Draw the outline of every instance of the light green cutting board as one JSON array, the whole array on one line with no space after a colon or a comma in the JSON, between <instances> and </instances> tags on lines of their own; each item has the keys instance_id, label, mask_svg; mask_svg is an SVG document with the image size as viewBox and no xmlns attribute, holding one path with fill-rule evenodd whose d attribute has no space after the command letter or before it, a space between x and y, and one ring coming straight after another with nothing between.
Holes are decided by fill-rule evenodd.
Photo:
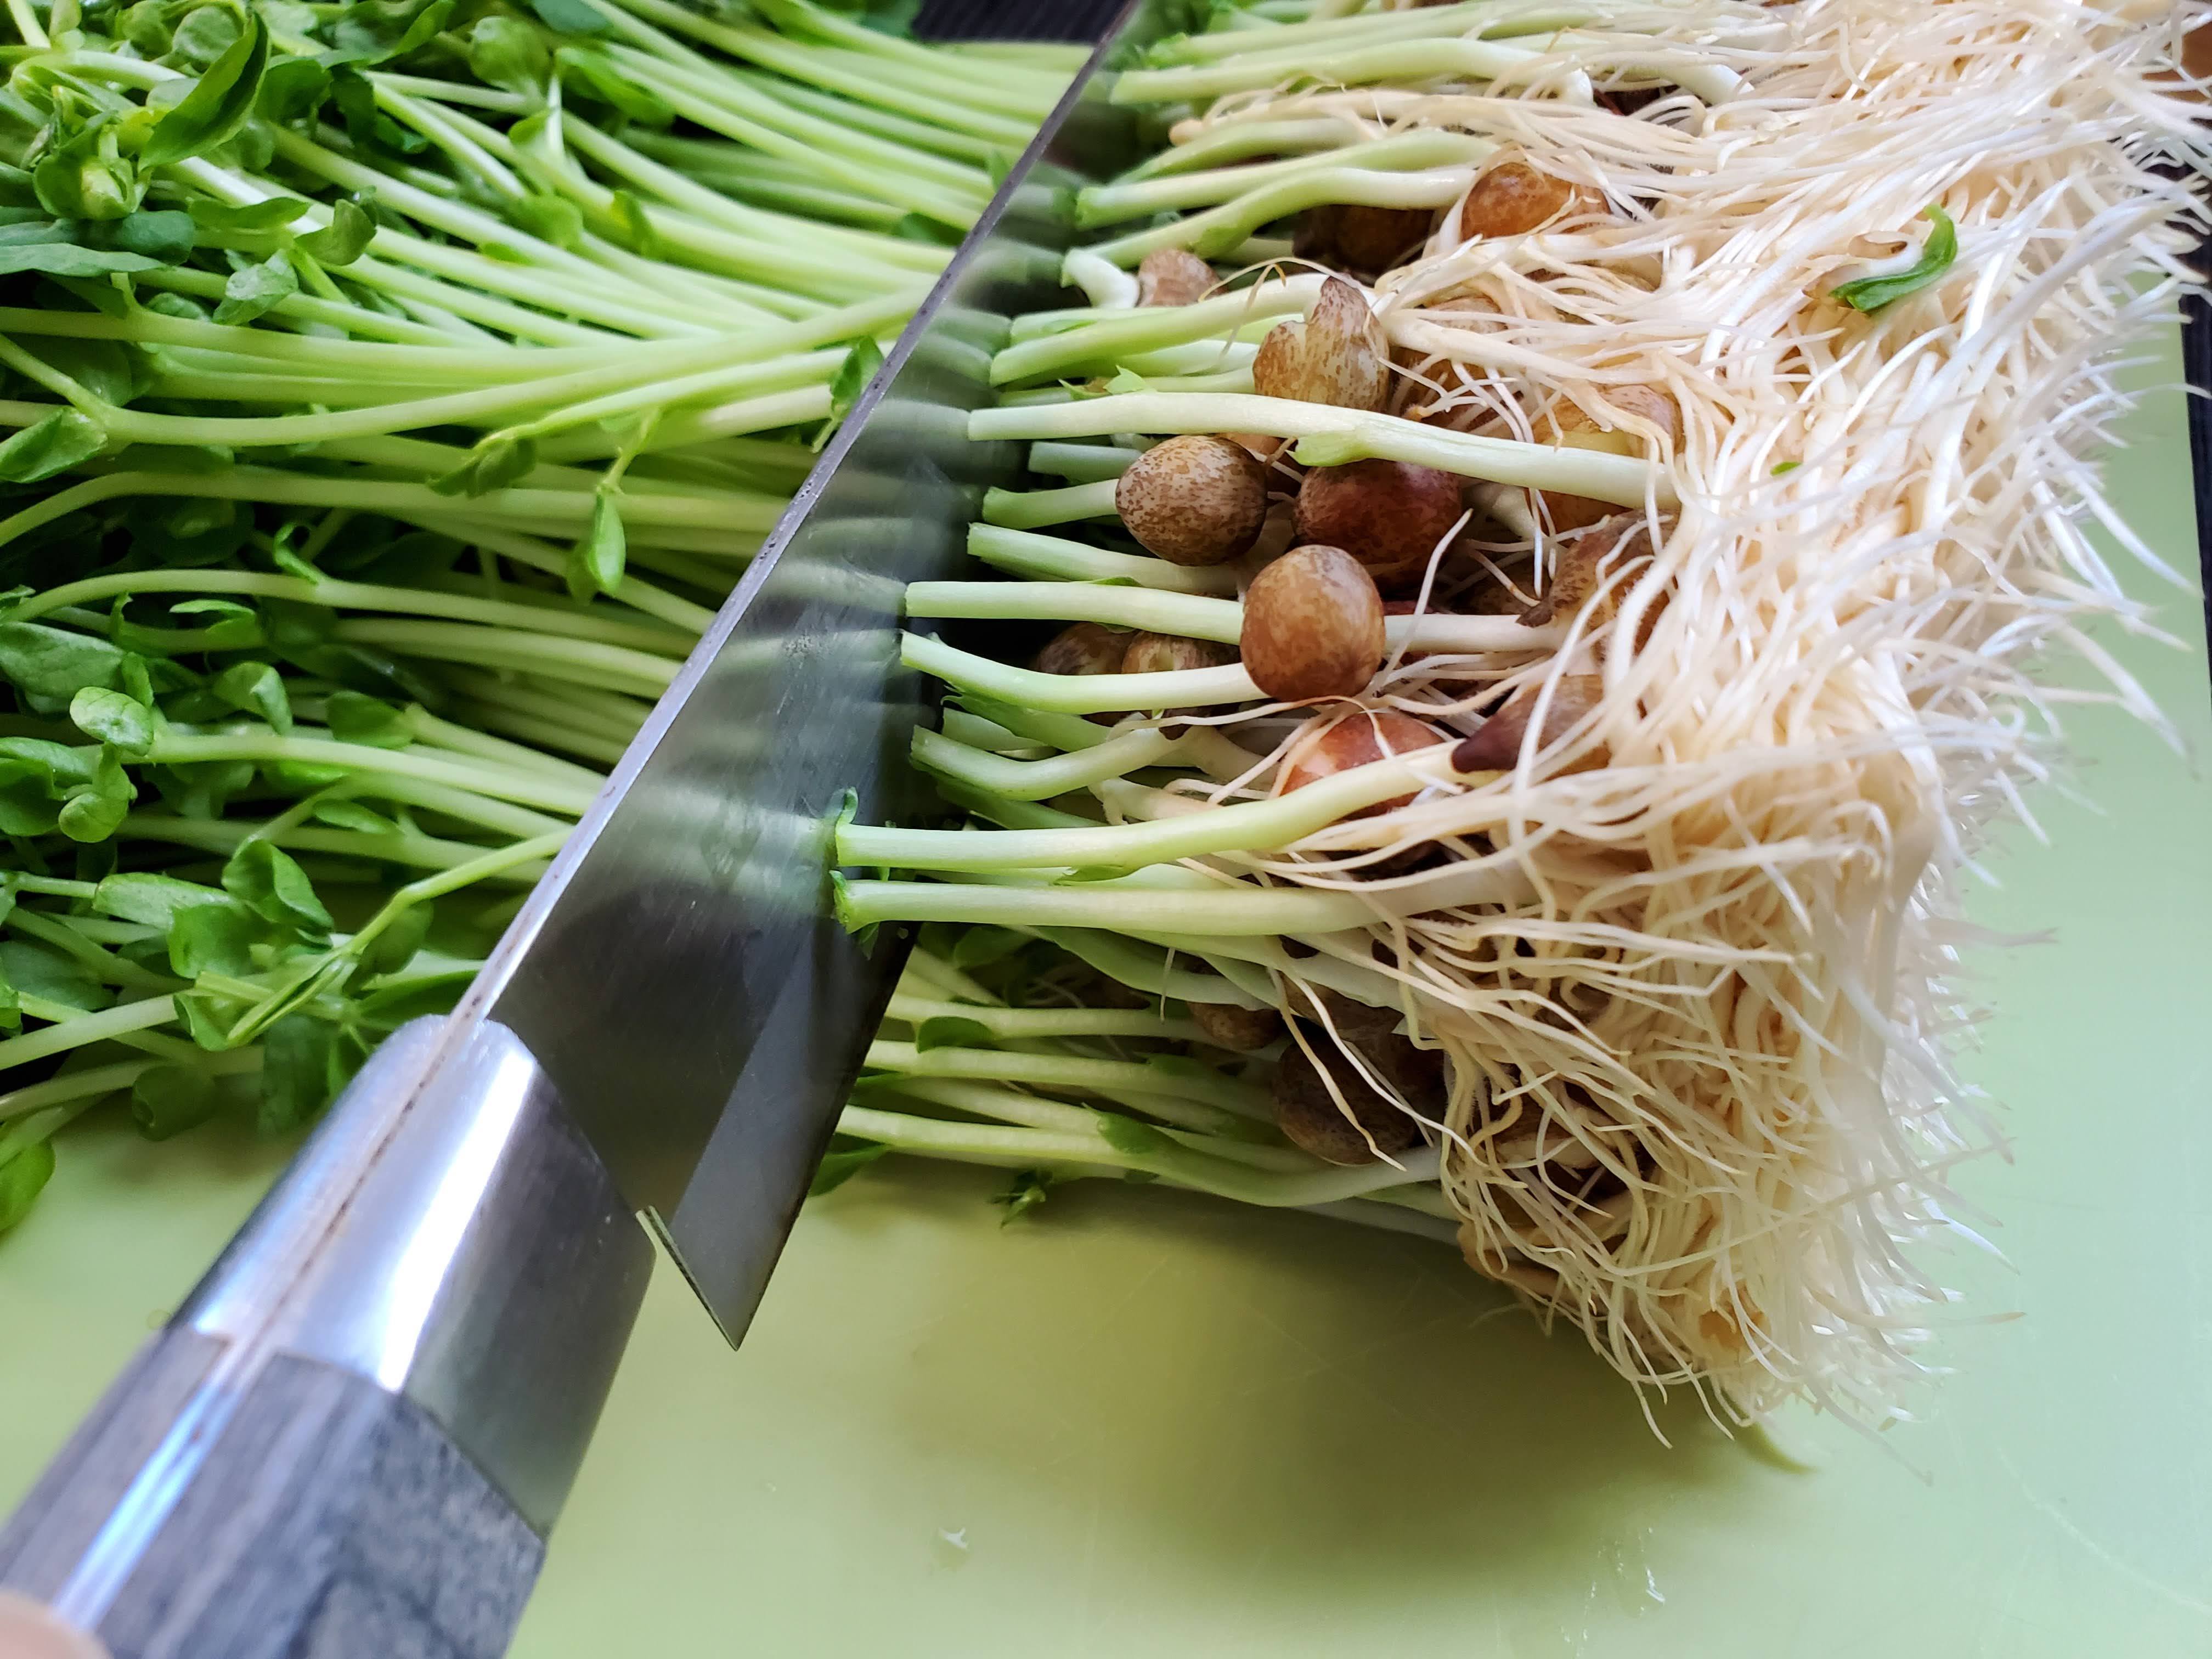
<instances>
[{"instance_id":1,"label":"light green cutting board","mask_svg":"<svg viewBox=\"0 0 2212 1659\"><path fill-rule=\"evenodd\" d=\"M2011 835L1978 914L1996 929L2056 931L2056 941L1979 959L2000 1014L1972 1073L2009 1109L2018 1159L1968 1177L2008 1259L1955 1264L1985 1322L1954 1334L1933 1415L1872 1443L1809 1416L1786 1420L1765 1449L1726 1440L1681 1401L1647 1426L1632 1396L1573 1340L1551 1340L1437 1246L1140 1189L1079 1189L1002 1231L984 1174L926 1169L871 1172L806 1213L743 1352L727 1352L672 1273L661 1272L516 1651L526 1659L616 1656L1455 1656L1458 1659L1946 1659L2212 1656L2212 786L2141 726L2098 709L2073 720L2090 809L2047 791L2039 804L2052 848ZM0 1504L14 1501L129 1352L185 1290L278 1165L274 1152L210 1136L153 1149L110 1122L70 1136L50 1199L0 1251ZM2166 393L2135 420L2113 491L2152 545L2185 570L2196 564L2181 400ZM2196 596L2161 592L2186 651L2118 645L2200 756L2212 712Z\"/></svg>"}]
</instances>

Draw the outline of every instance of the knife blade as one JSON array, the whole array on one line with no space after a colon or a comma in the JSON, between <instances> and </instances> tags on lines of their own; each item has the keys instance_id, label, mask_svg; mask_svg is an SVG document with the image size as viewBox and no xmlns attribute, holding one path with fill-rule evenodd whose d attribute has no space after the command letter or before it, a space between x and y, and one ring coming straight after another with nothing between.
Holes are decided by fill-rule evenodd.
<instances>
[{"instance_id":1,"label":"knife blade","mask_svg":"<svg viewBox=\"0 0 2212 1659\"><path fill-rule=\"evenodd\" d=\"M650 1270L644 1216L732 1342L744 1332L900 964L903 940L848 939L828 906L830 827L841 806L909 821L931 811L905 753L912 729L931 714L926 685L897 662L904 584L953 571L982 490L1019 472L1019 452L964 438L1011 317L1058 296L1068 188L1132 158L1135 133L1088 70L1019 162L455 1013L408 1027L380 1049L184 1306L111 1389L0 1534L0 1593L27 1597L124 1659L374 1659L414 1653L493 1659L505 1649L611 1383ZM1100 55L1146 46L1173 22L1174 0L1149 0L1125 18Z\"/></svg>"}]
</instances>

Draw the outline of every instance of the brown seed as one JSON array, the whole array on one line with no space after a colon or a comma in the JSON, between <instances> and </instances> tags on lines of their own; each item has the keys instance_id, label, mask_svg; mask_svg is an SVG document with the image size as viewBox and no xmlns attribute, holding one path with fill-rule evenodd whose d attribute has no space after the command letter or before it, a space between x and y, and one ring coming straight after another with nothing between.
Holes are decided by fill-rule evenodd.
<instances>
[{"instance_id":1,"label":"brown seed","mask_svg":"<svg viewBox=\"0 0 2212 1659\"><path fill-rule=\"evenodd\" d=\"M1078 622L1060 632L1039 652L1030 665L1036 672L1067 676L1119 672L1129 635L1096 623Z\"/></svg>"},{"instance_id":2,"label":"brown seed","mask_svg":"<svg viewBox=\"0 0 2212 1659\"><path fill-rule=\"evenodd\" d=\"M1596 419L1571 400L1561 398L1535 422L1533 430L1538 441L1632 455L1648 453L1652 446L1643 432ZM1673 396L1662 388L1645 382L1599 388L1597 396L1618 415L1666 434L1670 447L1679 449L1685 435L1681 410Z\"/></svg>"},{"instance_id":3,"label":"brown seed","mask_svg":"<svg viewBox=\"0 0 2212 1659\"><path fill-rule=\"evenodd\" d=\"M1364 690L1382 660L1386 647L1382 599L1364 567L1340 548L1310 545L1296 549L1266 567L1253 581L1245 595L1240 646L1243 664L1260 690L1270 699L1293 701L1357 694Z\"/></svg>"},{"instance_id":4,"label":"brown seed","mask_svg":"<svg viewBox=\"0 0 2212 1659\"><path fill-rule=\"evenodd\" d=\"M1351 1166L1374 1162L1377 1148L1385 1155L1401 1155L1421 1144L1420 1127L1396 1103L1379 1092L1324 1034L1315 1033L1312 1042L1321 1065L1293 1045L1279 1062L1273 1089L1278 1125L1292 1144L1329 1163ZM1359 1045L1371 1069L1403 1094L1410 1104L1434 1116L1441 1102L1442 1062L1436 1052L1418 1050L1404 1037L1390 1036Z\"/></svg>"},{"instance_id":5,"label":"brown seed","mask_svg":"<svg viewBox=\"0 0 2212 1659\"><path fill-rule=\"evenodd\" d=\"M1518 619L1528 626L1540 626L1576 613L1596 591L1601 579L1652 555L1650 526L1642 515L1616 512L1594 526L1558 537L1554 541L1553 574L1542 598L1522 611ZM1662 519L1661 528L1663 534L1673 520Z\"/></svg>"},{"instance_id":6,"label":"brown seed","mask_svg":"<svg viewBox=\"0 0 2212 1659\"><path fill-rule=\"evenodd\" d=\"M1121 636L1126 641L1119 671L1125 673L1179 672L1224 665L1236 659L1228 648L1214 642L1151 632L1140 632Z\"/></svg>"},{"instance_id":7,"label":"brown seed","mask_svg":"<svg viewBox=\"0 0 2212 1659\"><path fill-rule=\"evenodd\" d=\"M1292 981L1285 985L1293 1012L1304 1018L1320 1021L1342 1040L1364 1050L1372 1043L1393 1034L1404 1016L1397 1007L1379 1007L1359 1001L1334 988ZM1293 957L1310 957L1317 953L1310 947L1289 948L1298 942L1285 938L1282 942Z\"/></svg>"},{"instance_id":8,"label":"brown seed","mask_svg":"<svg viewBox=\"0 0 2212 1659\"><path fill-rule=\"evenodd\" d=\"M1355 285L1333 276L1325 283L1304 320L1280 323L1267 335L1253 362L1254 386L1257 394L1374 411L1384 409L1389 395L1388 347L1365 297Z\"/></svg>"},{"instance_id":9,"label":"brown seed","mask_svg":"<svg viewBox=\"0 0 2212 1659\"><path fill-rule=\"evenodd\" d=\"M1218 281L1212 268L1196 254L1182 248L1157 249L1145 256L1137 270L1139 307L1175 307L1193 304L1207 296Z\"/></svg>"},{"instance_id":10,"label":"brown seed","mask_svg":"<svg viewBox=\"0 0 2212 1659\"><path fill-rule=\"evenodd\" d=\"M1601 423L1577 404L1563 398L1535 422L1533 431L1536 442L1630 456L1650 454L1652 443L1641 432ZM1620 414L1667 433L1671 447L1679 451L1684 434L1680 408L1666 391L1645 383L1602 388L1601 398ZM1534 501L1553 532L1563 533L1585 529L1623 511L1619 505L1557 491L1532 491Z\"/></svg>"},{"instance_id":11,"label":"brown seed","mask_svg":"<svg viewBox=\"0 0 2212 1659\"><path fill-rule=\"evenodd\" d=\"M1476 179L1458 213L1458 234L1462 240L1524 234L1560 222L1610 212L1602 195L1590 187L1541 170L1522 160L1510 159L1493 163Z\"/></svg>"},{"instance_id":12,"label":"brown seed","mask_svg":"<svg viewBox=\"0 0 2212 1659\"><path fill-rule=\"evenodd\" d=\"M1381 585L1421 575L1434 552L1450 533L1462 514L1460 478L1439 469L1384 459L1366 459L1337 466L1313 468L1302 481L1297 506L1299 534L1304 540L1344 548L1364 566Z\"/></svg>"},{"instance_id":13,"label":"brown seed","mask_svg":"<svg viewBox=\"0 0 2212 1659\"><path fill-rule=\"evenodd\" d=\"M1296 244L1300 255L1365 274L1378 274L1394 267L1426 240L1435 225L1436 212L1429 209L1400 209L1346 204L1322 205L1308 210L1301 223Z\"/></svg>"},{"instance_id":14,"label":"brown seed","mask_svg":"<svg viewBox=\"0 0 2212 1659\"><path fill-rule=\"evenodd\" d=\"M1213 1046L1245 1053L1265 1046L1282 1034L1281 1016L1273 1009L1250 1010L1234 1005L1191 1003L1188 1005L1189 1015Z\"/></svg>"},{"instance_id":15,"label":"brown seed","mask_svg":"<svg viewBox=\"0 0 2212 1659\"><path fill-rule=\"evenodd\" d=\"M1409 753L1444 741L1447 735L1418 719L1393 708L1357 711L1340 718L1317 717L1293 740L1283 760L1278 792L1285 793L1341 772L1389 757ZM1355 817L1373 816L1411 803L1418 792L1411 792L1349 815Z\"/></svg>"},{"instance_id":16,"label":"brown seed","mask_svg":"<svg viewBox=\"0 0 2212 1659\"><path fill-rule=\"evenodd\" d=\"M1536 704L1539 690L1533 687L1516 693L1473 735L1462 741L1450 757L1453 769L1457 772L1508 771L1516 766ZM1539 748L1553 741L1599 704L1603 694L1603 680L1599 675L1564 676L1552 692L1538 743Z\"/></svg>"},{"instance_id":17,"label":"brown seed","mask_svg":"<svg viewBox=\"0 0 2212 1659\"><path fill-rule=\"evenodd\" d=\"M1213 565L1240 556L1257 539L1267 513L1267 473L1261 463L1240 445L1216 435L1194 434L1169 438L1144 453L1125 471L1116 486L1115 504L1124 524L1140 544L1159 556L1185 566Z\"/></svg>"}]
</instances>

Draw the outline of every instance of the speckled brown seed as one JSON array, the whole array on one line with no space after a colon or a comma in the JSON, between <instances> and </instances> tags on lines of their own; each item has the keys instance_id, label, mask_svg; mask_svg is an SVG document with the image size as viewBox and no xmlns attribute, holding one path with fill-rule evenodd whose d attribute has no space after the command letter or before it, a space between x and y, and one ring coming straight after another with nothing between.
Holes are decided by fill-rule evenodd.
<instances>
[{"instance_id":1,"label":"speckled brown seed","mask_svg":"<svg viewBox=\"0 0 2212 1659\"><path fill-rule=\"evenodd\" d=\"M1261 570L1246 592L1239 651L1246 671L1263 694L1273 699L1292 701L1359 694L1379 667L1385 652L1384 614L1380 595L1371 577L1352 556L1336 547L1311 545L1294 549Z\"/></svg>"},{"instance_id":2,"label":"speckled brown seed","mask_svg":"<svg viewBox=\"0 0 2212 1659\"><path fill-rule=\"evenodd\" d=\"M1146 255L1137 271L1139 307L1174 307L1192 304L1207 296L1218 280L1212 269L1206 261L1185 248L1157 249Z\"/></svg>"},{"instance_id":3,"label":"speckled brown seed","mask_svg":"<svg viewBox=\"0 0 2212 1659\"><path fill-rule=\"evenodd\" d=\"M1214 565L1243 554L1256 541L1267 514L1266 468L1243 446L1217 435L1193 434L1169 438L1146 453L1125 471L1115 489L1115 505L1125 526L1141 544L1158 556L1185 566Z\"/></svg>"},{"instance_id":4,"label":"speckled brown seed","mask_svg":"<svg viewBox=\"0 0 2212 1659\"><path fill-rule=\"evenodd\" d=\"M1420 575L1437 545L1449 535L1462 514L1460 478L1437 469L1385 459L1367 459L1333 467L1316 467L1303 479L1297 504L1301 539L1340 547L1358 559L1382 585Z\"/></svg>"}]
</instances>

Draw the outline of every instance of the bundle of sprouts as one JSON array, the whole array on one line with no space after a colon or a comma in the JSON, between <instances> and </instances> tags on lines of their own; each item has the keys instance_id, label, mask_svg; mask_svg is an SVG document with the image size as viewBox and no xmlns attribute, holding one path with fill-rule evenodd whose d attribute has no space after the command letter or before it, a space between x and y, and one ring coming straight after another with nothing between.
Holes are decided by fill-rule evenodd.
<instances>
[{"instance_id":1,"label":"bundle of sprouts","mask_svg":"<svg viewBox=\"0 0 2212 1659\"><path fill-rule=\"evenodd\" d=\"M52 1136L79 1114L120 1099L155 1139L235 1109L278 1133L313 1116L393 1025L451 1005L689 654L840 419L1072 74L1071 49L932 47L804 0L695 9L658 0L364 0L310 5L280 0L13 0L0 121L0 1233L23 1217L53 1169Z\"/></svg>"},{"instance_id":2,"label":"bundle of sprouts","mask_svg":"<svg viewBox=\"0 0 2212 1659\"><path fill-rule=\"evenodd\" d=\"M915 751L972 820L962 830L846 829L848 920L933 923L845 1128L855 1159L882 1145L1065 1176L1115 1172L1455 1235L1466 1258L1645 1386L1697 1385L1741 1417L1798 1396L1867 1422L1896 1409L1945 1295L1923 1248L1959 1225L1953 1171L1997 1139L1953 1076L1960 883L1991 824L2048 766L2057 696L2038 676L2071 657L2146 718L2155 711L2083 629L2098 616L2147 626L2087 538L2093 527L2154 564L2100 493L2093 454L2126 404L2118 356L2174 313L2206 152L2178 54L2189 9L2022 0L1255 7L1157 47L1115 94L1172 118L1172 146L1078 203L1103 235L1068 262L1092 305L1020 320L975 438L1033 441L1032 468L1065 484L994 496L970 545L1005 580L917 585L915 618L1018 619L1060 629L1026 669L916 633L907 659L946 682L950 712Z\"/></svg>"}]
</instances>

